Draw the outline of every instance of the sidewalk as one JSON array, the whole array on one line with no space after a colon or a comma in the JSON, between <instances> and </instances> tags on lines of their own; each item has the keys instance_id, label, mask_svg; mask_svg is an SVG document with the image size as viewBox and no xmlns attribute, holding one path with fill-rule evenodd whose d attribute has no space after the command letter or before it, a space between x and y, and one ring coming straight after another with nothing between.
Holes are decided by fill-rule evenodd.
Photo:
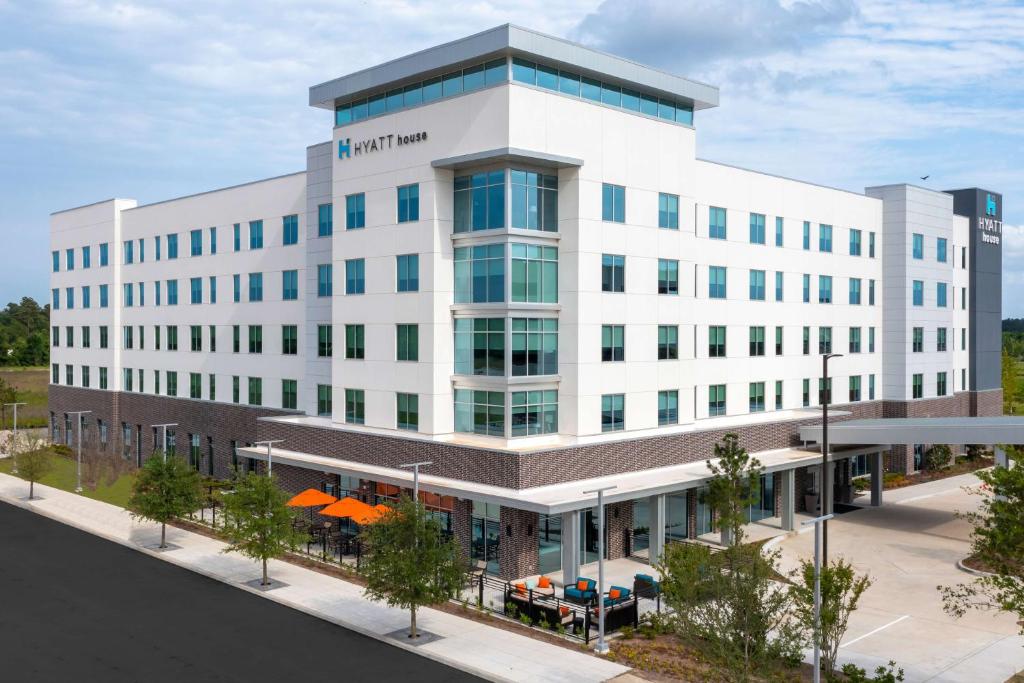
<instances>
[{"instance_id":1,"label":"sidewalk","mask_svg":"<svg viewBox=\"0 0 1024 683\"><path fill-rule=\"evenodd\" d=\"M59 521L309 614L482 677L497 681L604 681L628 672L627 668L583 652L574 651L433 609L418 610L418 627L442 638L415 647L386 635L408 626L408 612L365 600L360 586L284 562L272 561L269 566L270 577L287 585L264 593L243 584L260 576L259 564L238 555L221 553L226 544L198 534L168 526L167 540L178 548L161 552L150 549L159 543L160 529L158 524L134 522L126 511L114 506L36 483L37 500L27 501L28 483L0 473L0 501L17 505Z\"/></svg>"}]
</instances>

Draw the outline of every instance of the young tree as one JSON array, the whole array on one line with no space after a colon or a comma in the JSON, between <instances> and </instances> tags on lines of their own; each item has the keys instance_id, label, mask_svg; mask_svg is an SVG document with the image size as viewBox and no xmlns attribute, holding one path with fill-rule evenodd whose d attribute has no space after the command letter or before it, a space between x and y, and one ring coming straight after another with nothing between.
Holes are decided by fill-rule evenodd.
<instances>
[{"instance_id":1,"label":"young tree","mask_svg":"<svg viewBox=\"0 0 1024 683\"><path fill-rule=\"evenodd\" d=\"M934 444L924 453L924 467L930 476L949 464L952 458L952 452L949 446L945 444Z\"/></svg>"},{"instance_id":2,"label":"young tree","mask_svg":"<svg viewBox=\"0 0 1024 683\"><path fill-rule=\"evenodd\" d=\"M231 545L224 552L237 552L262 563L262 573L261 586L269 585L268 570L268 561L298 546L304 537L292 527L296 510L285 505L291 496L278 486L276 478L250 472L237 480L234 490L224 494L223 529Z\"/></svg>"},{"instance_id":3,"label":"young tree","mask_svg":"<svg viewBox=\"0 0 1024 683\"><path fill-rule=\"evenodd\" d=\"M979 510L960 515L972 524L972 556L984 564L991 574L977 579L971 583L939 587L947 613L960 618L969 609L997 609L1015 614L1024 635L1024 467L1018 450L1009 446L1007 453L1013 461L1010 467L999 467L974 473L983 483L974 493L983 496Z\"/></svg>"},{"instance_id":4,"label":"young tree","mask_svg":"<svg viewBox=\"0 0 1024 683\"><path fill-rule=\"evenodd\" d=\"M708 483L707 501L717 514L716 525L731 545L739 545L742 541L744 524L748 522L748 509L759 501L760 478L763 470L757 458L751 458L745 449L739 445L737 434L729 433L723 437L723 441L714 447L714 456L718 461L708 460L707 464L714 477Z\"/></svg>"},{"instance_id":5,"label":"young tree","mask_svg":"<svg viewBox=\"0 0 1024 683\"><path fill-rule=\"evenodd\" d=\"M184 459L174 456L166 456L160 451L155 451L138 472L133 485L128 507L133 517L161 523L161 533L160 548L166 548L166 523L174 518L181 517L198 509L201 503L200 477Z\"/></svg>"},{"instance_id":6,"label":"young tree","mask_svg":"<svg viewBox=\"0 0 1024 683\"><path fill-rule=\"evenodd\" d=\"M868 575L857 575L850 564L841 559L837 559L822 567L820 577L820 636L817 637L822 656L821 667L827 678L833 677L840 644L846 632L850 615L856 610L861 596L872 583ZM802 560L800 569L793 572L794 584L790 587L796 606L798 620L813 631L814 617L814 601L815 570L813 561Z\"/></svg>"},{"instance_id":7,"label":"young tree","mask_svg":"<svg viewBox=\"0 0 1024 683\"><path fill-rule=\"evenodd\" d=\"M371 599L384 602L388 605L410 610L410 638L417 638L416 616L417 608L444 602L456 596L464 583L466 568L458 543L452 538L445 538L436 519L426 514L422 504L403 497L394 510L375 522L364 527L360 536L364 546L362 571L367 581L365 592Z\"/></svg>"},{"instance_id":8,"label":"young tree","mask_svg":"<svg viewBox=\"0 0 1024 683\"><path fill-rule=\"evenodd\" d=\"M30 483L29 500L34 499L34 483L49 473L53 466L52 458L53 454L49 447L45 446L41 441L33 444L28 450L20 455L18 462L18 474Z\"/></svg>"},{"instance_id":9,"label":"young tree","mask_svg":"<svg viewBox=\"0 0 1024 683\"><path fill-rule=\"evenodd\" d=\"M782 663L793 666L800 662L802 649L807 640L803 626L796 617L794 595L777 584L778 552L763 557L758 547L750 545L731 545L714 554L709 546L694 544L671 544L665 550L662 561L657 565L665 602L675 613L676 628L682 639L710 656L716 663L729 671L729 680L747 681Z\"/></svg>"}]
</instances>

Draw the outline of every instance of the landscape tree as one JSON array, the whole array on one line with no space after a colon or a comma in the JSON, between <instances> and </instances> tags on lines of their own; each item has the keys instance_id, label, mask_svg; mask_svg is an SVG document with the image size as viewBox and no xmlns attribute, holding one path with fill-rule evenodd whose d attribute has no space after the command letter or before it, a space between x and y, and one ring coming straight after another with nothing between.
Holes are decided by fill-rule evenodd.
<instances>
[{"instance_id":1,"label":"landscape tree","mask_svg":"<svg viewBox=\"0 0 1024 683\"><path fill-rule=\"evenodd\" d=\"M161 523L161 533L160 548L166 548L166 523L176 518L192 513L200 507L202 494L199 475L184 459L176 456L164 456L163 452L158 450L146 461L134 480L128 506L133 517Z\"/></svg>"},{"instance_id":2,"label":"landscape tree","mask_svg":"<svg viewBox=\"0 0 1024 683\"><path fill-rule=\"evenodd\" d=\"M262 562L262 586L269 585L268 562L297 547L304 538L293 526L295 510L285 505L291 496L279 487L275 477L250 472L236 480L234 490L224 493L223 530L230 543L224 552L238 552L247 557Z\"/></svg>"},{"instance_id":3,"label":"landscape tree","mask_svg":"<svg viewBox=\"0 0 1024 683\"><path fill-rule=\"evenodd\" d=\"M931 475L950 464L952 457L952 452L949 446L945 444L935 444L925 451L923 464L926 471Z\"/></svg>"},{"instance_id":4,"label":"landscape tree","mask_svg":"<svg viewBox=\"0 0 1024 683\"><path fill-rule=\"evenodd\" d=\"M995 609L1015 614L1024 635L1024 466L1019 449L1007 446L1007 453L1013 462L1010 467L998 467L974 473L983 484L972 492L983 497L978 510L959 515L973 524L971 558L989 573L969 583L939 587L947 613L961 618L969 609Z\"/></svg>"},{"instance_id":5,"label":"landscape tree","mask_svg":"<svg viewBox=\"0 0 1024 683\"><path fill-rule=\"evenodd\" d=\"M799 622L795 594L777 583L778 551L763 556L758 545L731 545L716 554L704 544L671 544L666 549L658 566L665 603L675 612L674 623L681 639L728 671L730 680L742 681L768 679L766 672L798 665L807 638L804 625Z\"/></svg>"},{"instance_id":6,"label":"landscape tree","mask_svg":"<svg viewBox=\"0 0 1024 683\"><path fill-rule=\"evenodd\" d=\"M23 297L20 303L10 302L0 314L0 366L44 366L49 364L49 304L41 308L32 297Z\"/></svg>"},{"instance_id":7,"label":"landscape tree","mask_svg":"<svg viewBox=\"0 0 1024 683\"><path fill-rule=\"evenodd\" d=\"M840 558L820 568L820 630L817 639L821 649L821 666L824 673L830 680L834 675L839 646L846 632L850 615L856 610L862 595L872 583L868 575L857 575L850 564ZM813 643L815 567L812 561L803 559L799 569L792 572L793 583L790 588L795 602L797 619L811 629Z\"/></svg>"},{"instance_id":8,"label":"landscape tree","mask_svg":"<svg viewBox=\"0 0 1024 683\"><path fill-rule=\"evenodd\" d=\"M748 521L748 509L759 501L760 479L763 469L758 459L750 457L746 450L740 446L736 434L729 433L724 436L722 441L714 446L714 460L707 460L708 466L713 475L708 485L706 500L716 513L716 525L731 545L739 545L742 541L743 527Z\"/></svg>"},{"instance_id":9,"label":"landscape tree","mask_svg":"<svg viewBox=\"0 0 1024 683\"><path fill-rule=\"evenodd\" d=\"M410 638L418 638L416 618L418 608L445 602L457 595L465 580L466 567L457 542L451 537L445 537L437 520L426 513L422 503L403 497L395 508L374 523L364 526L360 535L364 548L362 571L367 583L365 592L368 597L392 606L410 610Z\"/></svg>"},{"instance_id":10,"label":"landscape tree","mask_svg":"<svg viewBox=\"0 0 1024 683\"><path fill-rule=\"evenodd\" d=\"M30 444L28 448L17 457L18 475L30 483L29 500L34 499L34 484L50 472L53 467L53 454L51 449L39 439Z\"/></svg>"}]
</instances>

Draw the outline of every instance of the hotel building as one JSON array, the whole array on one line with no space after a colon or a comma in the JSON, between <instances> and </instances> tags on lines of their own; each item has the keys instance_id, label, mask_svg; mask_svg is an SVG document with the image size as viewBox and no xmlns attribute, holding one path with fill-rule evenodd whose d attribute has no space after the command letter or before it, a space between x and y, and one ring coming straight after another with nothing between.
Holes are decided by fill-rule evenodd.
<instances>
[{"instance_id":1,"label":"hotel building","mask_svg":"<svg viewBox=\"0 0 1024 683\"><path fill-rule=\"evenodd\" d=\"M117 198L52 214L51 429L55 440L78 438L70 411L88 410L82 434L88 446L141 463L162 443L164 422L170 446L212 477L259 466L268 454L254 442L273 439L273 471L289 490L313 486L378 503L411 484L406 462L431 461L420 476L424 500L474 557L505 578L576 568L596 557L595 496L583 492L607 484L608 557L658 551L667 541L709 533L713 521L701 494L714 444L731 431L765 465L761 501L749 514L791 526L794 512L816 504L821 452L800 440L799 427L820 423L824 398L834 418L1000 414L1001 195L976 188L942 192L904 184L850 192L697 158L694 146L702 112L718 105L718 89L508 24L311 87L308 104L333 113L332 137L308 148L305 171L151 204ZM852 476L918 468L924 444L868 445L836 452L830 472L838 500L850 500ZM822 381L822 354L843 353L829 363L830 381Z\"/></svg>"}]
</instances>

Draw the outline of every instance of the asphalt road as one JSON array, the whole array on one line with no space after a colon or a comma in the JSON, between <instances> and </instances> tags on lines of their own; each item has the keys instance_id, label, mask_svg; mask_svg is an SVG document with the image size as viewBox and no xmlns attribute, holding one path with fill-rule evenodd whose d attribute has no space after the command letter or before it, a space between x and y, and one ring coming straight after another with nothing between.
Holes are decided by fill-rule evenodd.
<instances>
[{"instance_id":1,"label":"asphalt road","mask_svg":"<svg viewBox=\"0 0 1024 683\"><path fill-rule=\"evenodd\" d=\"M426 681L478 681L473 676L310 616L8 504L0 503L0 681L148 682L265 681L271 682Z\"/></svg>"}]
</instances>

